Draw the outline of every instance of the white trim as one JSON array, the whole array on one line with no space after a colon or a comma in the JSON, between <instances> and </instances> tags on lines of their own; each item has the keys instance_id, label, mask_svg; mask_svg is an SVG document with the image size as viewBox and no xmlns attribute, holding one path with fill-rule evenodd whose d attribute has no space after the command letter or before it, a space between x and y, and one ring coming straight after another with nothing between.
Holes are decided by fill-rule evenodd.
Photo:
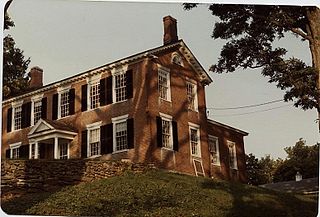
<instances>
[{"instance_id":1,"label":"white trim","mask_svg":"<svg viewBox=\"0 0 320 217\"><path fill-rule=\"evenodd\" d=\"M190 150L191 156L201 158L201 144L200 131L200 127L199 125L188 122L189 126L189 140ZM197 130L198 144L198 154L192 154L192 150L191 137L191 129Z\"/></svg>"},{"instance_id":2,"label":"white trim","mask_svg":"<svg viewBox=\"0 0 320 217\"><path fill-rule=\"evenodd\" d=\"M171 76L170 69L163 66L159 64L157 64L158 69L157 72L158 72L157 75L157 85L159 97L160 100L162 100L166 101L171 102L171 78L170 78ZM164 72L166 74L167 84L167 99L162 98L160 97L159 88L159 73L160 71Z\"/></svg>"},{"instance_id":3,"label":"white trim","mask_svg":"<svg viewBox=\"0 0 320 217\"><path fill-rule=\"evenodd\" d=\"M188 91L188 84L192 85L193 89L194 99L194 108L190 109L189 108L187 109L193 111L198 112L198 91L197 82L193 81L195 80L190 79L186 79L186 91ZM187 93L188 95L188 92ZM188 101L188 98L187 99Z\"/></svg>"},{"instance_id":4,"label":"white trim","mask_svg":"<svg viewBox=\"0 0 320 217\"><path fill-rule=\"evenodd\" d=\"M44 95L44 93L40 93L31 97L31 101L37 101L42 99Z\"/></svg>"},{"instance_id":5,"label":"white trim","mask_svg":"<svg viewBox=\"0 0 320 217\"><path fill-rule=\"evenodd\" d=\"M189 127L196 128L200 129L200 125L190 122L188 122Z\"/></svg>"},{"instance_id":6,"label":"white trim","mask_svg":"<svg viewBox=\"0 0 320 217\"><path fill-rule=\"evenodd\" d=\"M123 115L121 116L115 117L111 119L112 123L116 123L121 122L125 119L128 119L129 115L130 114L125 114L127 115Z\"/></svg>"},{"instance_id":7,"label":"white trim","mask_svg":"<svg viewBox=\"0 0 320 217\"><path fill-rule=\"evenodd\" d=\"M91 108L91 93L90 95L91 86L97 83L98 83L99 86L100 84L100 82L102 74L95 74L90 77L88 77L86 78L87 84L87 110L85 111L88 111L96 109L97 108L92 109ZM99 92L99 99L100 97L100 90ZM96 108L100 107L100 103L99 102L99 106Z\"/></svg>"},{"instance_id":8,"label":"white trim","mask_svg":"<svg viewBox=\"0 0 320 217\"><path fill-rule=\"evenodd\" d=\"M86 125L87 133L87 158L94 158L100 156L101 156L101 141L100 134L99 137L100 154L100 155L94 155L90 156L90 131L93 130L99 129L99 135L100 133L101 135L101 131L102 121L98 121L100 122L97 122Z\"/></svg>"},{"instance_id":9,"label":"white trim","mask_svg":"<svg viewBox=\"0 0 320 217\"><path fill-rule=\"evenodd\" d=\"M71 85L68 86L60 87L57 89L58 97L58 110L57 119L63 118L68 116L70 115L70 111L69 109L69 114L67 116L61 117L61 95L65 93L70 91L71 87ZM70 103L70 100L68 95L68 98L69 102L67 103ZM54 112L53 110L52 112Z\"/></svg>"},{"instance_id":10,"label":"white trim","mask_svg":"<svg viewBox=\"0 0 320 217\"><path fill-rule=\"evenodd\" d=\"M10 149L10 159L13 159L13 149L19 149L20 145L21 147L22 142L16 142L18 143L14 143L9 145Z\"/></svg>"},{"instance_id":11,"label":"white trim","mask_svg":"<svg viewBox=\"0 0 320 217\"><path fill-rule=\"evenodd\" d=\"M102 121L98 121L100 122L97 122L86 125L86 129L91 129L99 127L102 125Z\"/></svg>"},{"instance_id":12,"label":"white trim","mask_svg":"<svg viewBox=\"0 0 320 217\"><path fill-rule=\"evenodd\" d=\"M219 138L215 136L211 135L208 135L208 147L210 143L210 139L212 139L216 140L216 143L214 144L216 147L217 163L210 163L217 166L221 166L220 157L220 153L219 142ZM211 159L210 160L211 162Z\"/></svg>"},{"instance_id":13,"label":"white trim","mask_svg":"<svg viewBox=\"0 0 320 217\"><path fill-rule=\"evenodd\" d=\"M208 119L207 118L208 123L222 127L236 132L241 134L245 136L248 136L248 133L239 129L237 129L233 127L220 123L219 122Z\"/></svg>"},{"instance_id":14,"label":"white trim","mask_svg":"<svg viewBox=\"0 0 320 217\"><path fill-rule=\"evenodd\" d=\"M166 114L159 112L160 117L165 118L163 119L168 119L168 121L172 121L172 119L173 119L171 115Z\"/></svg>"},{"instance_id":15,"label":"white trim","mask_svg":"<svg viewBox=\"0 0 320 217\"><path fill-rule=\"evenodd\" d=\"M173 54L172 52L171 59L171 63L178 65L183 67L184 65L182 57L178 52L174 52ZM176 57L179 58L180 62L178 63L174 61L175 56Z\"/></svg>"},{"instance_id":16,"label":"white trim","mask_svg":"<svg viewBox=\"0 0 320 217\"><path fill-rule=\"evenodd\" d=\"M71 84L69 85L64 86L60 86L57 88L57 92L60 93L65 92L71 89Z\"/></svg>"},{"instance_id":17,"label":"white trim","mask_svg":"<svg viewBox=\"0 0 320 217\"><path fill-rule=\"evenodd\" d=\"M31 115L30 113L31 117L31 126L35 125L37 123L34 123L34 107L35 109L34 105L36 101L37 102L40 101L41 103L41 113L43 108L42 101L42 99L44 95L43 93L41 94L36 95L32 97L31 98Z\"/></svg>"},{"instance_id":18,"label":"white trim","mask_svg":"<svg viewBox=\"0 0 320 217\"><path fill-rule=\"evenodd\" d=\"M22 128L22 110L23 100L18 101L14 102L12 104L12 112L11 127L11 132L21 130ZM17 107L21 107L21 121L20 125L21 123L20 129L15 129L15 111Z\"/></svg>"},{"instance_id":19,"label":"white trim","mask_svg":"<svg viewBox=\"0 0 320 217\"><path fill-rule=\"evenodd\" d=\"M22 106L22 105L24 101L25 100L18 100L20 101L15 101L11 103L11 106L14 107Z\"/></svg>"},{"instance_id":20,"label":"white trim","mask_svg":"<svg viewBox=\"0 0 320 217\"><path fill-rule=\"evenodd\" d=\"M173 148L173 133L172 118L173 120L172 116L159 112L159 114L161 118L162 119L169 122L170 126L169 124L170 130L169 128L170 132L170 142L169 140L170 144L168 144L172 147L171 148L167 147L163 147L163 143L161 148L164 149L165 149L169 150L174 151ZM162 132L161 130L161 134L163 137ZM164 129L160 129L162 130ZM162 126L163 128L163 125Z\"/></svg>"}]
</instances>

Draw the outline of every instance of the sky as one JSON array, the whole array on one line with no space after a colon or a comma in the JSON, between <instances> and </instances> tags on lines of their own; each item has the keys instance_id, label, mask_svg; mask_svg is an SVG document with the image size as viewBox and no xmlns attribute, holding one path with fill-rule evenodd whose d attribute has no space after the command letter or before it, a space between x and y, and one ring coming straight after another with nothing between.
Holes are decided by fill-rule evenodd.
<instances>
[{"instance_id":1,"label":"sky","mask_svg":"<svg viewBox=\"0 0 320 217\"><path fill-rule=\"evenodd\" d=\"M23 50L26 57L30 57L29 69L34 66L40 66L44 71L44 84L48 84L142 51L162 45L163 30L162 17L169 15L177 19L179 39L183 39L201 64L206 69L213 81L206 89L206 100L208 108L216 108L235 107L263 103L283 98L284 93L273 84L268 83L268 79L260 75L261 69L249 70L240 69L233 73L223 74L214 74L208 71L211 65L217 62L221 48L226 41L211 39L213 25L218 20L209 13L206 4L190 11L184 11L181 3L135 3L94 1L58 0L19 0L12 3L9 9L9 14L16 26L4 33L12 35L18 47ZM291 103L280 102L250 109L220 110L209 109L209 118L243 130L249 133L245 140L245 150L247 154L252 153L258 157L263 157L268 154L275 158L286 157L284 147L293 146L301 137L311 146L320 140L316 121L317 117L316 110L304 111L298 108L293 107ZM302 59L310 64L310 54L307 43L291 35L287 35L286 38L276 43L275 46L282 46L288 49L288 57L294 56Z\"/></svg>"}]
</instances>

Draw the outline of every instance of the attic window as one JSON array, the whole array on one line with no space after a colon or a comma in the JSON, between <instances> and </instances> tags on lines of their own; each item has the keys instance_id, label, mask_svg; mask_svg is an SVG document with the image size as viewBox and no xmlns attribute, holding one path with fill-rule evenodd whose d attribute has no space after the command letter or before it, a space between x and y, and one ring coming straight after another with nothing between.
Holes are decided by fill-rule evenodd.
<instances>
[{"instance_id":1,"label":"attic window","mask_svg":"<svg viewBox=\"0 0 320 217\"><path fill-rule=\"evenodd\" d=\"M183 64L182 57L177 53L173 53L172 56L172 63L182 66L183 66Z\"/></svg>"}]
</instances>

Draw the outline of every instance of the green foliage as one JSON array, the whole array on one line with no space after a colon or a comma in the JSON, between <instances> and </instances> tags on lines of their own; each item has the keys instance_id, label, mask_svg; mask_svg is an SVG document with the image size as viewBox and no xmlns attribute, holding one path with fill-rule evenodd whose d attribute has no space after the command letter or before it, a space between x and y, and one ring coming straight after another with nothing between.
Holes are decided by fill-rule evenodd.
<instances>
[{"instance_id":1,"label":"green foliage","mask_svg":"<svg viewBox=\"0 0 320 217\"><path fill-rule=\"evenodd\" d=\"M23 54L23 51L15 46L15 41L10 35L6 35L3 40L3 90L3 97L4 99L21 93L28 89L28 83L29 77L26 71L30 62L30 58L26 59ZM6 30L14 26L13 22L10 18L6 12L5 14L4 26Z\"/></svg>"},{"instance_id":2,"label":"green foliage","mask_svg":"<svg viewBox=\"0 0 320 217\"><path fill-rule=\"evenodd\" d=\"M319 67L316 57L320 48L313 43L318 40L312 30L318 28L310 25L317 22L309 22L320 14L320 10L315 7L285 6L249 5L234 5L212 4L208 7L214 17L215 15L221 20L215 24L212 36L215 39L223 39L227 40L221 51L219 60L217 64L211 66L210 70L216 73L233 72L240 67L244 69L251 68L262 68L262 75L269 77L269 82L275 82L277 87L286 91L284 98L285 101L292 101L296 100L294 105L303 109L319 108L319 90L316 83L318 79ZM286 49L281 47L274 47L273 42L284 37L286 32L290 32L304 40L308 40L313 46L311 50L313 59L313 66L307 66L303 61L296 58L285 59ZM189 10L198 5L196 4L184 4L184 9ZM311 13L314 17L310 16Z\"/></svg>"},{"instance_id":3,"label":"green foliage","mask_svg":"<svg viewBox=\"0 0 320 217\"><path fill-rule=\"evenodd\" d=\"M48 192L25 195L19 198L8 201L2 202L2 209L9 214L40 215L75 216L171 216L181 216L240 217L248 217L255 216L264 217L275 216L308 217L315 216L317 211L317 201L314 199L283 193L276 192L256 187L241 184L222 181L218 181L206 178L187 176L158 171L150 171L143 174L137 174L127 173L123 176L110 178L63 188L48 196Z\"/></svg>"},{"instance_id":4,"label":"green foliage","mask_svg":"<svg viewBox=\"0 0 320 217\"><path fill-rule=\"evenodd\" d=\"M289 147L285 148L287 154L287 158L283 162L283 163L279 165L274 174L274 181L276 182L283 181L287 181L294 180L297 172L300 172L303 178L310 178L319 176L319 143L312 146L307 146L304 140L300 139L293 147Z\"/></svg>"}]
</instances>

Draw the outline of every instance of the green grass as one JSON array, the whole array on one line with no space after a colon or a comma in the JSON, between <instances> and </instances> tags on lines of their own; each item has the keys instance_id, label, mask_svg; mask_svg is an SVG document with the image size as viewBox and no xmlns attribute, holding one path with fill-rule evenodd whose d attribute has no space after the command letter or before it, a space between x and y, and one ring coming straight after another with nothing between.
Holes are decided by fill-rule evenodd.
<instances>
[{"instance_id":1,"label":"green grass","mask_svg":"<svg viewBox=\"0 0 320 217\"><path fill-rule=\"evenodd\" d=\"M175 174L159 171L151 171L146 173L135 175L128 172L123 176L100 180L89 183L84 183L74 186L65 187L53 193L48 192L27 194L14 199L2 202L2 209L9 214L75 216L206 216L229 217L237 216L242 217L269 217L271 216L276 217L281 216L288 217L301 216L306 217L317 216L317 198L276 192L264 189L241 184Z\"/></svg>"}]
</instances>

